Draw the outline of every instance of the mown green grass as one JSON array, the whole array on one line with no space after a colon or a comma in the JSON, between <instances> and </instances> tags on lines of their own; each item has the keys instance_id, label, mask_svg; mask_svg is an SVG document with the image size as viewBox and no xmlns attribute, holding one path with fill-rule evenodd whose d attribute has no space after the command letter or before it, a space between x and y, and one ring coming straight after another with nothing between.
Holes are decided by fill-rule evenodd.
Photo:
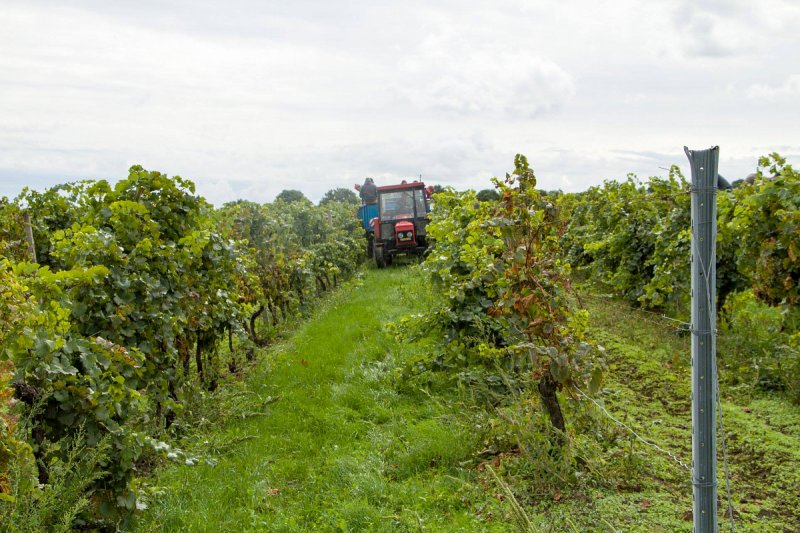
<instances>
[{"instance_id":1,"label":"mown green grass","mask_svg":"<svg viewBox=\"0 0 800 533\"><path fill-rule=\"evenodd\" d=\"M587 301L592 319L591 335L606 349L610 377L598 399L611 414L634 429L643 437L669 451L689 465L691 460L691 432L690 337L676 331L675 324L609 300L590 297ZM739 398L726 391L724 377L721 390L734 514L738 531L800 531L800 409L781 396L752 393ZM558 506L581 531L609 531L613 528L625 531L691 531L691 474L661 452L631 439L629 452L638 464L631 485L597 490L576 500L566 497ZM720 528L728 528L727 503L721 446L719 441L719 462ZM595 408L595 415L623 434L630 434ZM564 524L569 522L550 518L549 523Z\"/></svg>"},{"instance_id":2,"label":"mown green grass","mask_svg":"<svg viewBox=\"0 0 800 533\"><path fill-rule=\"evenodd\" d=\"M545 425L541 420L541 410L536 394L524 395L500 409L499 422L492 434L499 446L509 451L494 458L495 469L520 503L533 531L608 532L612 531L661 532L692 531L692 498L691 473L677 462L691 464L691 427L690 336L678 331L675 323L606 298L582 293L581 298L590 311L590 336L606 349L607 380L595 399L607 412L591 403L562 397L570 440L561 454L546 453ZM800 433L798 429L800 409L782 396L753 391L734 395L725 385L727 376L722 375L722 400L736 531L800 531ZM728 529L727 501L720 440L718 481L720 529ZM629 431L660 447L661 451L642 443ZM508 501L503 516L510 516Z\"/></svg>"},{"instance_id":3,"label":"mown green grass","mask_svg":"<svg viewBox=\"0 0 800 533\"><path fill-rule=\"evenodd\" d=\"M234 448L221 456L215 466L172 466L161 472L153 482L161 490L140 522L140 530L191 531L463 531L508 530L503 524L476 517L471 504L485 498L470 466L480 437L455 405L457 396L434 398L412 387L395 387L393 375L396 362L425 347L399 343L384 330L386 324L404 315L421 311L428 296L410 268L394 268L384 271L366 270L362 279L350 283L333 295L290 339L271 349L271 358L253 372L246 387L261 398L280 397L266 407L265 416L249 417L218 429L206 441L240 441Z\"/></svg>"},{"instance_id":4,"label":"mown green grass","mask_svg":"<svg viewBox=\"0 0 800 533\"><path fill-rule=\"evenodd\" d=\"M533 531L692 531L690 473L662 452L639 442L631 433L592 404L563 397L570 439L562 455L553 455L546 438L547 425L534 390L493 406L479 401L476 391L443 387L449 379L408 381L398 369L436 347L434 342L400 343L385 331L385 324L428 309L436 298L411 267L367 271L328 299L311 319L273 349L242 385L248 402L263 406L263 416L249 416L210 430L191 449L219 458L216 466L171 466L150 481L162 489L140 521L142 531L510 531L527 520ZM609 377L596 399L618 420L688 464L691 458L689 337L676 331L673 323L604 298L582 295L591 313L591 336L605 348ZM800 531L800 410L783 397L749 392L744 396L724 389L722 393L736 522L738 531ZM726 500L720 455L720 526L727 529Z\"/></svg>"}]
</instances>

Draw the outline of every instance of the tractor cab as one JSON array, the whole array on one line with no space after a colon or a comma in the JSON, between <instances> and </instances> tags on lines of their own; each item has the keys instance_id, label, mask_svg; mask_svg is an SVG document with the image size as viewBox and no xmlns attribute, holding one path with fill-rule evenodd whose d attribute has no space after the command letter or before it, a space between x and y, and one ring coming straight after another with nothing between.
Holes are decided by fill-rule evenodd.
<instances>
[{"instance_id":1,"label":"tractor cab","mask_svg":"<svg viewBox=\"0 0 800 533\"><path fill-rule=\"evenodd\" d=\"M369 178L363 185L356 185L355 189L360 191L362 203L358 210L358 215L365 233L366 241L366 255L375 258L377 265L381 268L392 262L395 255L404 254L409 255L413 254L422 255L428 248L426 229L430 208L431 187L426 188L423 182L402 183L397 185L376 187Z\"/></svg>"},{"instance_id":2,"label":"tractor cab","mask_svg":"<svg viewBox=\"0 0 800 533\"><path fill-rule=\"evenodd\" d=\"M396 185L378 187L378 216L370 222L374 231L373 254L379 267L391 264L395 255L402 254L423 254L427 248L426 226L428 221L429 205L429 192L421 181Z\"/></svg>"}]
</instances>

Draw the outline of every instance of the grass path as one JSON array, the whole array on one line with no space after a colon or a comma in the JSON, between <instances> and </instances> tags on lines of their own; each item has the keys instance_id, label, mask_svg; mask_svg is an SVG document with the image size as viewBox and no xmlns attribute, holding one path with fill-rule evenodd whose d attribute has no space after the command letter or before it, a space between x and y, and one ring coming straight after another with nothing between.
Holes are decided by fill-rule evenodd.
<instances>
[{"instance_id":1,"label":"grass path","mask_svg":"<svg viewBox=\"0 0 800 533\"><path fill-rule=\"evenodd\" d=\"M196 531L417 531L425 529L456 531L508 530L507 526L479 522L471 502L480 497L481 489L472 479L468 464L477 445L475 433L464 425L463 406L446 405L448 398L434 399L417 390L397 392L391 376L396 361L418 347L398 344L384 332L385 324L408 313L419 312L425 298L408 267L384 271L368 270L363 278L339 290L291 339L271 350L274 361L261 365L248 380L248 389L260 398L280 397L268 406L266 416L248 418L225 426L206 442L239 442L220 458L216 466L170 467L155 481L165 492L143 517L141 530ZM452 413L462 411L456 419Z\"/></svg>"},{"instance_id":2,"label":"grass path","mask_svg":"<svg viewBox=\"0 0 800 533\"><path fill-rule=\"evenodd\" d=\"M169 466L154 482L164 490L140 521L142 531L512 531L510 506L487 473L478 468L488 427L495 423L494 435L518 434L525 440L533 437L525 425L536 421L536 394L509 405L507 419L520 419L519 427L510 427L471 402L467 393L440 389L431 395L402 381L394 369L426 348L418 343L401 345L385 332L385 325L405 315L425 311L433 298L410 267L365 271L364 277L340 289L287 341L273 348L236 394L221 397L221 401L246 400L245 410L264 411L264 415L239 419L212 430L199 429L198 453L218 458L216 466ZM579 457L582 470L548 493L546 471L535 457L513 454L494 462L538 531L692 531L690 474L661 452L634 441L629 433L590 406L588 418L575 403L564 400L571 428L580 421L584 430L572 430L572 454ZM608 380L597 400L649 440L689 461L691 454L688 337L678 336L663 324L602 298L590 299L591 335L607 348ZM742 398L724 395L723 402L737 524L741 531L800 531L800 412L783 398L764 395ZM724 482L720 468L720 495L724 497ZM218 412L235 411L223 405Z\"/></svg>"}]
</instances>

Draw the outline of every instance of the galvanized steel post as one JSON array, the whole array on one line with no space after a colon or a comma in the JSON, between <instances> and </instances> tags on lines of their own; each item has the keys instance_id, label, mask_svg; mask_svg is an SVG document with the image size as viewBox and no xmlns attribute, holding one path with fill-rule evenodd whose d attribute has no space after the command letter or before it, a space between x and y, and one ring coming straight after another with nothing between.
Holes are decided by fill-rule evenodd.
<instances>
[{"instance_id":1,"label":"galvanized steel post","mask_svg":"<svg viewBox=\"0 0 800 533\"><path fill-rule=\"evenodd\" d=\"M716 220L716 198L718 174L719 147L696 151L684 147L691 166L692 274L691 284L692 422L692 467L694 532L699 533L716 532L718 528L717 514L716 447L716 414L715 407L716 389L716 259L715 254L717 229Z\"/></svg>"}]
</instances>

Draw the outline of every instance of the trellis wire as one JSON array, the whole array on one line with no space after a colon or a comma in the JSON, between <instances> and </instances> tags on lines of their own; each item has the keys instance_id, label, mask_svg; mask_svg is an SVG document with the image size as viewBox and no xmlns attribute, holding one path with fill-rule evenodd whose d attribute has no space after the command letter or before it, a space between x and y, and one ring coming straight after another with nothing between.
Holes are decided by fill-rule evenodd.
<instances>
[{"instance_id":1,"label":"trellis wire","mask_svg":"<svg viewBox=\"0 0 800 533\"><path fill-rule=\"evenodd\" d=\"M573 384L573 386L578 392L582 396L599 408L606 416L619 425L627 430L639 441L646 445L655 449L671 458L676 463L681 467L687 470L691 470L690 466L679 459L676 455L656 444L645 439L629 426L615 417L602 405L585 393L579 388Z\"/></svg>"}]
</instances>

